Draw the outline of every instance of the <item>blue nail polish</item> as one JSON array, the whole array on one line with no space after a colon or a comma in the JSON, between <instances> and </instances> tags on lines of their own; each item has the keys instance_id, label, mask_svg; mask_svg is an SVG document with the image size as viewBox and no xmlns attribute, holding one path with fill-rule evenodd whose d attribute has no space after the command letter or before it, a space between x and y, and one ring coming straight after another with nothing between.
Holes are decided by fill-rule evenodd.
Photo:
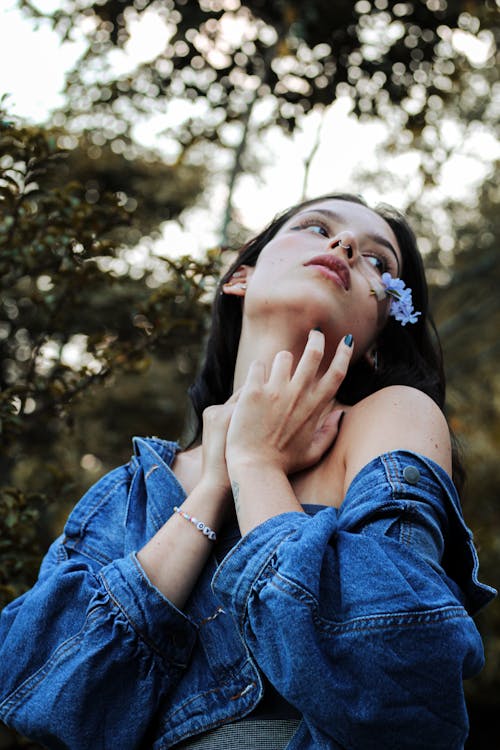
<instances>
[{"instance_id":1,"label":"blue nail polish","mask_svg":"<svg viewBox=\"0 0 500 750\"><path fill-rule=\"evenodd\" d=\"M352 334L347 334L344 339L344 343L349 347L351 347L353 342L353 338Z\"/></svg>"}]
</instances>

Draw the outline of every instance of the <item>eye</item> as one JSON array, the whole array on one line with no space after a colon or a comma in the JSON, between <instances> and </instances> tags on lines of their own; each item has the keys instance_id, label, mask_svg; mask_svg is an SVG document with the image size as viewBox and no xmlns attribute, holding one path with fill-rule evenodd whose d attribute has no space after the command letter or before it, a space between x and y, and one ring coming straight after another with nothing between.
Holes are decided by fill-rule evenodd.
<instances>
[{"instance_id":1,"label":"eye","mask_svg":"<svg viewBox=\"0 0 500 750\"><path fill-rule=\"evenodd\" d=\"M381 274L387 271L387 262L385 258L375 254L365 254L364 258L369 264L372 267Z\"/></svg>"},{"instance_id":2,"label":"eye","mask_svg":"<svg viewBox=\"0 0 500 750\"><path fill-rule=\"evenodd\" d=\"M291 228L294 230L300 230L307 229L307 230L324 237L329 237L330 233L329 228L319 220L311 217L312 218L306 218L301 220L298 225Z\"/></svg>"},{"instance_id":3,"label":"eye","mask_svg":"<svg viewBox=\"0 0 500 750\"><path fill-rule=\"evenodd\" d=\"M328 237L328 233L326 229L321 225L317 224L309 224L308 227L312 232L319 234L323 236Z\"/></svg>"}]
</instances>

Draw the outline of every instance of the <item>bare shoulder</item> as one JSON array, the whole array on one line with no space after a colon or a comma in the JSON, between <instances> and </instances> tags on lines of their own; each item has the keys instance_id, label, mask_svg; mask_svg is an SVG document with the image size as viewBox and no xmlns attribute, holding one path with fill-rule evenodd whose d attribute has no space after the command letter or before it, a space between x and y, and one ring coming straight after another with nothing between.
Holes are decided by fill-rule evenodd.
<instances>
[{"instance_id":1,"label":"bare shoulder","mask_svg":"<svg viewBox=\"0 0 500 750\"><path fill-rule=\"evenodd\" d=\"M432 459L451 474L451 445L449 429L443 413L431 398L417 389L406 386L390 386L371 395L350 408L344 419L339 442L346 473L344 485L346 489L358 471L375 457L389 451L398 450L410 450Z\"/></svg>"}]
</instances>

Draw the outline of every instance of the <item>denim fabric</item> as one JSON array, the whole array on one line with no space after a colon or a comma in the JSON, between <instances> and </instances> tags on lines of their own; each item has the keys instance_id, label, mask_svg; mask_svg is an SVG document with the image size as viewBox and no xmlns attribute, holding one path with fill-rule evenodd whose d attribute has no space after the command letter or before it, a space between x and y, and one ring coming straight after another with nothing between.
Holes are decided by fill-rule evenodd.
<instances>
[{"instance_id":1,"label":"denim fabric","mask_svg":"<svg viewBox=\"0 0 500 750\"><path fill-rule=\"evenodd\" d=\"M477 555L453 485L444 471L429 459L402 450L376 457L355 478L340 509L306 505L306 514L295 512L273 517L242 538L218 566L214 556L207 564L182 613L149 582L135 554L169 517L186 495L169 467L179 446L162 440L134 438L135 453L129 464L108 474L87 492L68 518L63 535L52 544L44 560L35 587L5 608L0 619L0 719L50 748L121 750L168 748L189 737L248 715L261 699L263 673L304 717L287 750L393 748L462 748L469 729L461 679L475 675L483 665L483 646L471 616L496 594L477 580Z\"/></svg>"},{"instance_id":2,"label":"denim fabric","mask_svg":"<svg viewBox=\"0 0 500 750\"><path fill-rule=\"evenodd\" d=\"M288 744L300 723L300 719L281 719L277 720L269 719L249 719L222 725L217 728L188 739L177 746L178 750L283 750Z\"/></svg>"}]
</instances>

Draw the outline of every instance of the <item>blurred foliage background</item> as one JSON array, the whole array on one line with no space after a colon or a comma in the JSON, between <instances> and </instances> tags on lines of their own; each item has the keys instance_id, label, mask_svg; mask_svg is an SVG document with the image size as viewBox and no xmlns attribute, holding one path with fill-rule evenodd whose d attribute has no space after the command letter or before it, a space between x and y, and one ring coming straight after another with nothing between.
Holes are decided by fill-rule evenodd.
<instances>
[{"instance_id":1,"label":"blurred foliage background","mask_svg":"<svg viewBox=\"0 0 500 750\"><path fill-rule=\"evenodd\" d=\"M412 2L297 0L66 0L58 10L44 11L42 2L17 0L18 8L39 23L49 24L65 39L85 39L85 51L67 77L64 107L52 114L50 125L23 122L9 114L9 97L3 99L0 130L0 600L2 606L34 583L41 558L78 496L103 473L129 458L131 436L153 434L182 439L188 414L186 391L197 370L216 276L234 248L249 236L235 201L235 190L246 174L258 174L264 166L258 144L275 128L290 139L310 111L323 112L341 96L349 96L356 118L381 120L387 129L376 169L359 169L353 190L364 193L367 186L381 196L403 188L408 176L397 167L402 157L412 154L412 178L419 187L405 205L425 256L435 315L442 338L448 381L447 416L461 443L468 473L463 509L480 551L481 579L499 588L500 532L498 453L500 445L500 274L496 254L500 237L498 161L491 157L498 139L498 4L492 0L416 0ZM477 620L485 641L487 661L483 673L465 685L472 726L467 748L488 748L500 700L500 608L496 601ZM195 256L157 245L166 221L182 221L187 210L206 201L215 182L224 186L219 245ZM115 62L124 53L133 23L149 12L168 29L168 42L154 60L125 70ZM466 201L450 199L439 187L450 159L458 154L480 168ZM161 149L145 148L137 136L137 126L158 114L172 113L161 133ZM322 135L319 130L298 182L304 196L313 197L307 176ZM0 748L34 745L0 727Z\"/></svg>"}]
</instances>

